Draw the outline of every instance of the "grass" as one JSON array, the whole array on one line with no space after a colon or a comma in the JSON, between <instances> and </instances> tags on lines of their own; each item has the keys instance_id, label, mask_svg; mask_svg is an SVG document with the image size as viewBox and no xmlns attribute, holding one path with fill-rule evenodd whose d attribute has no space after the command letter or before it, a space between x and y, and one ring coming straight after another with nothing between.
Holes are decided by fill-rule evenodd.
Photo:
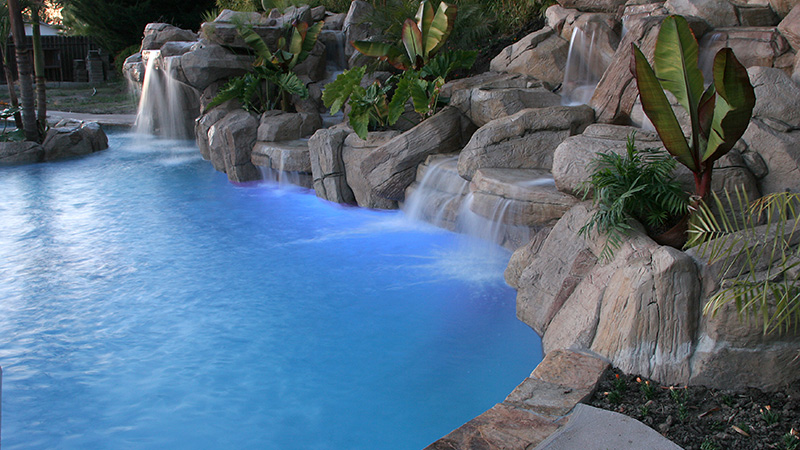
<instances>
[{"instance_id":1,"label":"grass","mask_svg":"<svg viewBox=\"0 0 800 450\"><path fill-rule=\"evenodd\" d=\"M87 83L57 83L49 84L47 90L47 106L49 110L97 114L136 114L136 101L129 91L127 84L123 81L116 81L93 86ZM8 101L7 88L3 85L0 89L0 100Z\"/></svg>"}]
</instances>

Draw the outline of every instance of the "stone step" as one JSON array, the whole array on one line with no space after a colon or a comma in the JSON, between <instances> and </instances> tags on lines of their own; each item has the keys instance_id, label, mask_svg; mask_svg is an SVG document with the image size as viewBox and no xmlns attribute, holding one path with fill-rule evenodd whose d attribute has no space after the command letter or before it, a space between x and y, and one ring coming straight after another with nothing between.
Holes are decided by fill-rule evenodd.
<instances>
[{"instance_id":1,"label":"stone step","mask_svg":"<svg viewBox=\"0 0 800 450\"><path fill-rule=\"evenodd\" d=\"M472 198L470 205L471 211L486 218L512 225L523 225L531 227L552 225L571 207L578 202L577 198L561 192L556 189L552 176L549 171L536 169L508 169L484 168L477 170L470 187Z\"/></svg>"},{"instance_id":2,"label":"stone step","mask_svg":"<svg viewBox=\"0 0 800 450\"><path fill-rule=\"evenodd\" d=\"M254 146L251 156L251 160L254 165L273 169L285 172L292 172L311 173L312 171L307 139L299 139L290 141L268 142L258 141Z\"/></svg>"}]
</instances>

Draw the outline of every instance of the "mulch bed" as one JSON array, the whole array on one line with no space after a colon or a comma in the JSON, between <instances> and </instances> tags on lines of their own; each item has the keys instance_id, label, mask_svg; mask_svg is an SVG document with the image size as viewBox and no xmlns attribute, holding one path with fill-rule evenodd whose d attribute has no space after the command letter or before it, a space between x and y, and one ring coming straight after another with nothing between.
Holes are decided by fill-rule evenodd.
<instances>
[{"instance_id":1,"label":"mulch bed","mask_svg":"<svg viewBox=\"0 0 800 450\"><path fill-rule=\"evenodd\" d=\"M731 390L712 389L696 386L665 386L634 375L626 375L616 369L609 369L601 380L595 393L587 403L593 406L625 414L646 424L686 450L742 450L775 449L800 450L800 380L777 392L763 392L757 389Z\"/></svg>"}]
</instances>

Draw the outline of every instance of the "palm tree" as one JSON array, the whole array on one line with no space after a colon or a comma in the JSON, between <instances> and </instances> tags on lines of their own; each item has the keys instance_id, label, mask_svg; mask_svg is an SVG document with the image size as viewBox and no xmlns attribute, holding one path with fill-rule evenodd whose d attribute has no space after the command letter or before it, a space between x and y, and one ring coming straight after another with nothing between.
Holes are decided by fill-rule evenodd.
<instances>
[{"instance_id":1,"label":"palm tree","mask_svg":"<svg viewBox=\"0 0 800 450\"><path fill-rule=\"evenodd\" d=\"M16 94L16 90L14 84L14 78L10 66L10 60L7 49L8 38L11 32L11 28L7 5L3 3L0 6L0 55L4 68L4 73L9 92L10 106L16 109L19 105L19 101ZM17 112L14 114L15 124L18 129L23 129L21 113Z\"/></svg>"},{"instance_id":2,"label":"palm tree","mask_svg":"<svg viewBox=\"0 0 800 450\"><path fill-rule=\"evenodd\" d=\"M18 0L7 0L8 9L16 51L18 73L20 81L20 94L22 105L22 114L23 124L26 140L33 141L39 141L39 131L34 110L34 97L31 65L20 6Z\"/></svg>"}]
</instances>

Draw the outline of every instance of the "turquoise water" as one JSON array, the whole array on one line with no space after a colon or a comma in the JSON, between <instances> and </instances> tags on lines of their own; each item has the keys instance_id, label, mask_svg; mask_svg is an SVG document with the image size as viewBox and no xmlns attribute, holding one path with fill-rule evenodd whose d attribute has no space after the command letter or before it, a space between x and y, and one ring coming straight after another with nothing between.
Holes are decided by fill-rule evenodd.
<instances>
[{"instance_id":1,"label":"turquoise water","mask_svg":"<svg viewBox=\"0 0 800 450\"><path fill-rule=\"evenodd\" d=\"M4 370L2 390L2 449L420 449L503 399L541 360L541 344L535 333L514 317L514 291L503 283L502 272L509 255L500 249L467 243L460 236L409 221L400 213L341 207L319 200L310 192L266 185L234 186L202 160L191 142L134 140L130 135L111 135L111 150L77 160L0 169L0 364Z\"/></svg>"}]
</instances>

